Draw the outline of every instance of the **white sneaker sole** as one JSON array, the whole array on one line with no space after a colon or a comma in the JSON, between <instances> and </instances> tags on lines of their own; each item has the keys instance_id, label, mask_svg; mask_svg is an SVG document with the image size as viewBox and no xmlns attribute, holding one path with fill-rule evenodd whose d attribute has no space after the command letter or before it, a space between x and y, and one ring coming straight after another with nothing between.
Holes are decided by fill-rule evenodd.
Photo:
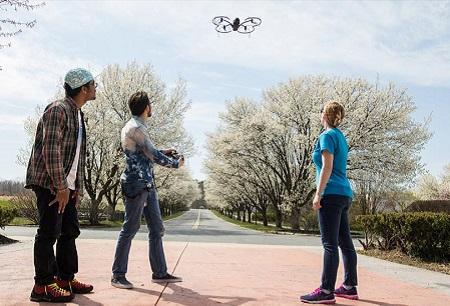
<instances>
[{"instance_id":1,"label":"white sneaker sole","mask_svg":"<svg viewBox=\"0 0 450 306\"><path fill-rule=\"evenodd\" d=\"M131 284L132 285L127 285L119 284L111 282L111 285L114 287L121 289L133 289L133 285Z\"/></svg>"},{"instance_id":2,"label":"white sneaker sole","mask_svg":"<svg viewBox=\"0 0 450 306\"><path fill-rule=\"evenodd\" d=\"M152 279L152 282L155 283L171 283L182 282L182 279L180 278L178 279Z\"/></svg>"}]
</instances>

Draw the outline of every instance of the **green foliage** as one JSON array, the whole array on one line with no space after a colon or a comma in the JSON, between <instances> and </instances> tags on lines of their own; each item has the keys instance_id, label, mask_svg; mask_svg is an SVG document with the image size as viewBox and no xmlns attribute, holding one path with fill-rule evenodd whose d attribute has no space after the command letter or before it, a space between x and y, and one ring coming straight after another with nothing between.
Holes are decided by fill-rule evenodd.
<instances>
[{"instance_id":1,"label":"green foliage","mask_svg":"<svg viewBox=\"0 0 450 306\"><path fill-rule=\"evenodd\" d=\"M365 241L360 241L365 249L377 248L381 250L388 250L399 249L405 254L426 260L439 261L446 261L450 260L450 215L441 213L420 212L416 213L392 213L372 215L363 215L357 217L358 222L362 225L365 235Z\"/></svg>"},{"instance_id":2,"label":"green foliage","mask_svg":"<svg viewBox=\"0 0 450 306\"><path fill-rule=\"evenodd\" d=\"M0 200L0 208L4 207L6 208L10 205L9 200L1 199Z\"/></svg>"},{"instance_id":3,"label":"green foliage","mask_svg":"<svg viewBox=\"0 0 450 306\"><path fill-rule=\"evenodd\" d=\"M302 214L301 216L301 220L300 224L303 229L307 231L312 231L317 230L319 229L319 225L317 213L308 207L309 209Z\"/></svg>"},{"instance_id":4,"label":"green foliage","mask_svg":"<svg viewBox=\"0 0 450 306\"><path fill-rule=\"evenodd\" d=\"M12 221L17 214L17 212L15 209L3 207L0 207L0 228L4 229L4 227Z\"/></svg>"}]
</instances>

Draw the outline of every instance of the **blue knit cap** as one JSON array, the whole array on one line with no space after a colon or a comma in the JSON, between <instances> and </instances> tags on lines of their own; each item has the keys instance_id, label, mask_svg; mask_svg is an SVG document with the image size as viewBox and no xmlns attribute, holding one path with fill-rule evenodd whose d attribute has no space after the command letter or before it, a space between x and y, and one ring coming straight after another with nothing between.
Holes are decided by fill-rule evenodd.
<instances>
[{"instance_id":1,"label":"blue knit cap","mask_svg":"<svg viewBox=\"0 0 450 306\"><path fill-rule=\"evenodd\" d=\"M94 79L91 73L85 69L81 68L77 68L69 71L66 75L64 79L65 83L66 83L73 89L79 88L80 87L86 84Z\"/></svg>"}]
</instances>

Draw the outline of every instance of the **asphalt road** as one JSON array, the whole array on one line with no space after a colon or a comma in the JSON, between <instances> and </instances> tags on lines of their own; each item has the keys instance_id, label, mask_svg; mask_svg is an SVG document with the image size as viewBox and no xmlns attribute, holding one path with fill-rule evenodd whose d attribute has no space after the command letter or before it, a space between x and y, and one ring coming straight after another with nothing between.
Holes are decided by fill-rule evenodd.
<instances>
[{"instance_id":1,"label":"asphalt road","mask_svg":"<svg viewBox=\"0 0 450 306\"><path fill-rule=\"evenodd\" d=\"M267 234L252 230L246 229L222 220L214 215L211 211L204 209L192 209L179 217L165 222L165 233L164 240L166 241L232 243L267 245L286 245L309 246L321 246L320 237L308 235L276 234ZM118 228L82 228L79 239L107 239L116 240L120 229ZM33 237L36 232L36 227L28 226L7 226L4 233L0 230L0 234L5 234L10 237L20 236L21 237ZM144 224L134 238L138 240L148 240L147 229Z\"/></svg>"}]
</instances>

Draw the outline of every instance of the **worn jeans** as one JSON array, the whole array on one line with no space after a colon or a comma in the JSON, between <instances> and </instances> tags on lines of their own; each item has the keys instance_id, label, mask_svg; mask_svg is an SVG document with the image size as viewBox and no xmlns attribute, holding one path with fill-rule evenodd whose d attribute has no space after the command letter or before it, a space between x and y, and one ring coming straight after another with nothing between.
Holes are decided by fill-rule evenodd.
<instances>
[{"instance_id":1,"label":"worn jeans","mask_svg":"<svg viewBox=\"0 0 450 306\"><path fill-rule=\"evenodd\" d=\"M351 203L351 198L339 195L324 195L321 201L321 207L319 210L319 222L324 253L322 280L321 288L334 292L339 262L339 256L338 245L341 250L343 258L344 268L345 273L344 280L344 284L350 286L357 286L357 257L351 236L348 218L348 214Z\"/></svg>"},{"instance_id":2,"label":"worn jeans","mask_svg":"<svg viewBox=\"0 0 450 306\"><path fill-rule=\"evenodd\" d=\"M72 197L74 191L71 191L69 201L65 208L64 213L58 214L58 202L52 205L48 205L56 196L49 191L51 190L35 186L33 189L37 198L37 205L39 216L39 226L35 237L34 248L35 283L38 285L47 285L54 282L54 277L57 276L61 279L66 280L72 280L78 271L78 258L75 240L80 234L76 205L76 199ZM53 248L56 241L56 258Z\"/></svg>"},{"instance_id":3,"label":"worn jeans","mask_svg":"<svg viewBox=\"0 0 450 306\"><path fill-rule=\"evenodd\" d=\"M164 277L167 273L166 261L163 248L162 237L164 234L164 226L160 211L156 189L153 186L149 191L143 190L133 197L128 197L124 194L125 210L125 218L122 229L119 235L118 239L112 268L112 272L115 277L123 276L127 273L128 259L132 240L139 229L142 215L144 215L147 224L149 241L149 259L153 275L157 277Z\"/></svg>"}]
</instances>

